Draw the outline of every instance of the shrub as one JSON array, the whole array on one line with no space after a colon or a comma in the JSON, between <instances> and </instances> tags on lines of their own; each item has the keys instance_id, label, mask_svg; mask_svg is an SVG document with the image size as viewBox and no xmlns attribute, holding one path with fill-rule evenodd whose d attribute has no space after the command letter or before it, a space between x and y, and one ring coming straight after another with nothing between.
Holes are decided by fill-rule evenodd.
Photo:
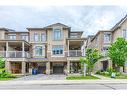
<instances>
[{"instance_id":1,"label":"shrub","mask_svg":"<svg viewBox=\"0 0 127 95\"><path fill-rule=\"evenodd\" d=\"M16 77L5 70L7 69L4 68L2 69L0 69L0 78L14 78Z\"/></svg>"}]
</instances>

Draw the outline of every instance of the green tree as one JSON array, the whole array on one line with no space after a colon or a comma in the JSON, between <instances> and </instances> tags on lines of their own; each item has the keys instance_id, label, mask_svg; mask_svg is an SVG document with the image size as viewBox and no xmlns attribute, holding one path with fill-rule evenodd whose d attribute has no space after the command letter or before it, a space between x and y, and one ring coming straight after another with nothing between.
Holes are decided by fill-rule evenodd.
<instances>
[{"instance_id":1,"label":"green tree","mask_svg":"<svg viewBox=\"0 0 127 95\"><path fill-rule=\"evenodd\" d=\"M117 38L116 42L112 44L111 45L108 50L108 55L112 61L113 65L113 69L117 70L118 71L119 71L119 67L120 67L124 66L127 56L127 43L125 39L123 38Z\"/></svg>"},{"instance_id":2,"label":"green tree","mask_svg":"<svg viewBox=\"0 0 127 95\"><path fill-rule=\"evenodd\" d=\"M4 62L3 58L0 57L0 69L3 69L5 66L5 60Z\"/></svg>"},{"instance_id":3,"label":"green tree","mask_svg":"<svg viewBox=\"0 0 127 95\"><path fill-rule=\"evenodd\" d=\"M80 63L83 64L87 64L87 67L88 75L92 75L91 74L93 70L94 66L96 63L101 57L101 56L98 51L97 49L93 49L89 48L86 50L86 54L85 52L86 56L81 58L80 59Z\"/></svg>"}]
</instances>

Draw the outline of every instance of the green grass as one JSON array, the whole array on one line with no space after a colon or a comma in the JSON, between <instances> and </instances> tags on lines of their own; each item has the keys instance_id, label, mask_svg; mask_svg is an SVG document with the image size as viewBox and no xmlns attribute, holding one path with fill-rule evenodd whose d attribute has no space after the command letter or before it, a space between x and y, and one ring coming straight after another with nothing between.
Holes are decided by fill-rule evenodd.
<instances>
[{"instance_id":1,"label":"green grass","mask_svg":"<svg viewBox=\"0 0 127 95\"><path fill-rule=\"evenodd\" d=\"M14 79L16 78L0 78L0 81L5 81Z\"/></svg>"},{"instance_id":2,"label":"green grass","mask_svg":"<svg viewBox=\"0 0 127 95\"><path fill-rule=\"evenodd\" d=\"M119 75L121 76L116 76L115 80L116 79L127 79L127 75Z\"/></svg>"},{"instance_id":3,"label":"green grass","mask_svg":"<svg viewBox=\"0 0 127 95\"><path fill-rule=\"evenodd\" d=\"M69 80L90 80L93 79L91 80L98 79L100 78L93 76L67 76L66 79Z\"/></svg>"},{"instance_id":4,"label":"green grass","mask_svg":"<svg viewBox=\"0 0 127 95\"><path fill-rule=\"evenodd\" d=\"M127 75L126 75L120 74L122 75L116 76L117 77L113 79L127 79ZM97 75L101 75L105 77L111 78L111 76L109 75L105 75L99 74Z\"/></svg>"}]
</instances>

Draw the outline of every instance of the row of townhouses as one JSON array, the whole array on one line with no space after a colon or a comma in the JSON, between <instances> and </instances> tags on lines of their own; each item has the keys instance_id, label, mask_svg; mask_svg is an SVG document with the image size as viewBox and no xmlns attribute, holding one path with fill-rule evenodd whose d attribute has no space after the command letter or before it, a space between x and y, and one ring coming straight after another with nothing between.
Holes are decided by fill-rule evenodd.
<instances>
[{"instance_id":1,"label":"row of townhouses","mask_svg":"<svg viewBox=\"0 0 127 95\"><path fill-rule=\"evenodd\" d=\"M4 28L0 28L0 56L4 58L6 62L6 69L10 72L14 74L30 74L32 73L32 69L37 69L39 74L62 74L77 73L81 72L81 67L79 63L79 60L81 56L84 56L82 47L83 47L86 40L84 39L86 38L81 38L83 31L71 31L71 28L63 24L59 23L57 23L41 28L27 28L27 31L23 32L19 31L15 31L10 29Z\"/></svg>"},{"instance_id":2,"label":"row of townhouses","mask_svg":"<svg viewBox=\"0 0 127 95\"><path fill-rule=\"evenodd\" d=\"M37 69L39 74L62 74L79 73L81 72L80 57L86 56L85 55L85 49L88 48L95 48L99 50L99 51L104 57L99 60L96 65L94 71L101 70L105 70L112 65L110 58L108 58L107 53L108 48L111 44L111 43L115 42L118 37L123 37L127 40L127 16L126 16L120 20L112 29L108 30L103 30L99 31L96 35L90 35L86 38L82 38L83 31L71 31L71 27L65 25L60 23L56 23L42 28L27 28L27 31L23 32L19 31L15 31L10 29L4 28L0 28L0 56L4 58L6 62L5 63L6 69L10 72L14 74L30 74L32 73L32 69ZM127 72L127 65L126 65L120 70L123 72Z\"/></svg>"},{"instance_id":3,"label":"row of townhouses","mask_svg":"<svg viewBox=\"0 0 127 95\"><path fill-rule=\"evenodd\" d=\"M86 48L95 48L99 50L99 51L104 57L100 59L97 63L95 67L95 70L93 71L102 70L106 71L107 68L112 66L112 62L108 56L107 55L108 48L111 44L115 42L117 38L121 37L127 39L127 15L119 21L116 25L109 30L101 30L96 33L96 35L91 35L87 37ZM120 68L121 73L122 72L126 72L127 74L127 64L125 64L125 66Z\"/></svg>"}]
</instances>

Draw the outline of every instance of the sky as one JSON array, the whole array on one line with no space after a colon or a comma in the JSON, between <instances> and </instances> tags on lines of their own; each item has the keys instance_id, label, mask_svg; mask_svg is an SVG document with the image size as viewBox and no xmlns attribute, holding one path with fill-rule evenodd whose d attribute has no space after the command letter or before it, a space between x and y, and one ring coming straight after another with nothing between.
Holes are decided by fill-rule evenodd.
<instances>
[{"instance_id":1,"label":"sky","mask_svg":"<svg viewBox=\"0 0 127 95\"><path fill-rule=\"evenodd\" d=\"M94 35L100 30L106 30L110 29L127 14L127 7L125 6L41 6L43 7L39 6L0 6L0 27L4 27L16 30L17 31L27 31L26 28L31 27L35 27L39 28L44 27L51 24L56 23L62 23L71 27L72 30L77 31L84 31L83 36L86 37L89 35Z\"/></svg>"}]
</instances>

